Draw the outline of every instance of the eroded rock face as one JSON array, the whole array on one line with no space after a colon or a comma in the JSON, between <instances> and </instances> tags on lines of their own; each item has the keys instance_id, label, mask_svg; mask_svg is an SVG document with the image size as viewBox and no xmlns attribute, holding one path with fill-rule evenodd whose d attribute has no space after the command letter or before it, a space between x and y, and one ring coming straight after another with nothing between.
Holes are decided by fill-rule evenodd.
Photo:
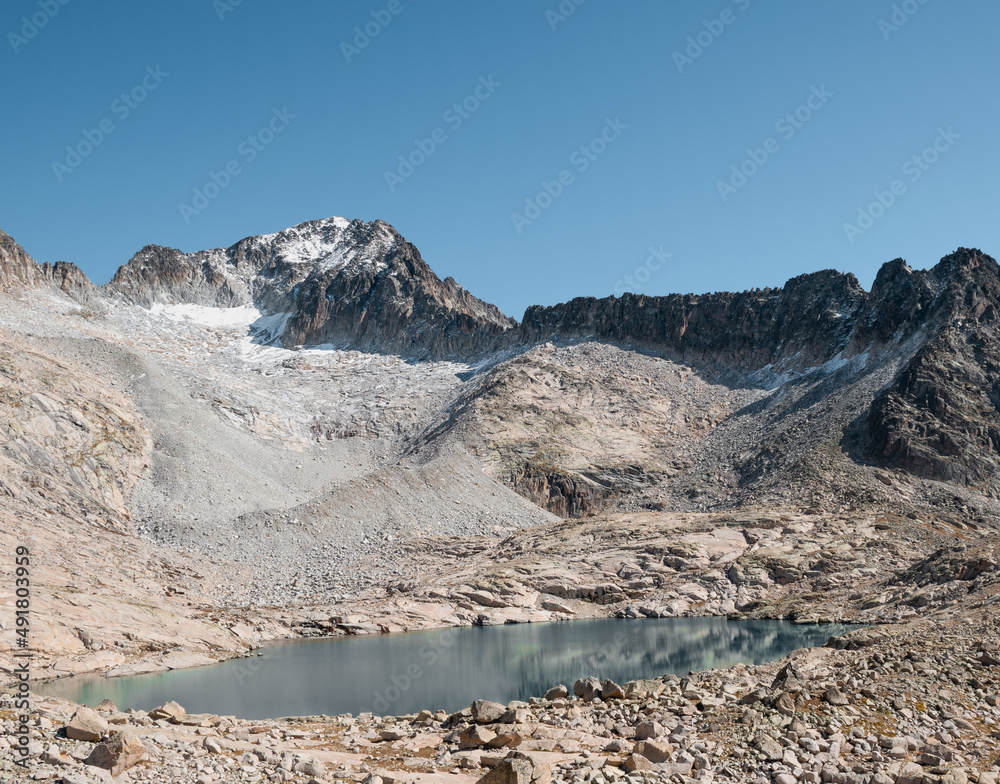
<instances>
[{"instance_id":1,"label":"eroded rock face","mask_svg":"<svg viewBox=\"0 0 1000 784\"><path fill-rule=\"evenodd\" d=\"M494 307L472 296L452 279L439 280L416 249L383 220L370 223L334 218L304 223L275 234L247 238L228 248L186 254L171 248L147 245L117 272L106 291L146 307L155 303L186 303L226 307L254 304L274 319L260 327L260 338L287 347L338 344L362 350L396 353L424 358L479 355L499 347L501 337L517 324Z\"/></svg>"},{"instance_id":2,"label":"eroded rock face","mask_svg":"<svg viewBox=\"0 0 1000 784\"><path fill-rule=\"evenodd\" d=\"M863 310L868 298L854 275L827 270L793 278L780 289L759 289L738 293L723 292L703 295L673 295L658 297L631 294L601 299L585 297L552 307L532 306L525 312L519 335L525 341L588 336L624 343L654 347L681 361L708 363L751 371L785 358L795 357L794 364L805 367L826 362L844 348L850 338L853 318Z\"/></svg>"},{"instance_id":3,"label":"eroded rock face","mask_svg":"<svg viewBox=\"0 0 1000 784\"><path fill-rule=\"evenodd\" d=\"M995 260L977 251L962 249L947 257L928 274L940 295L926 314L924 328L935 332L869 409L864 425L869 454L883 464L921 477L977 487L995 496L1000 489L1000 350L996 306L1000 298L1000 275Z\"/></svg>"},{"instance_id":4,"label":"eroded rock face","mask_svg":"<svg viewBox=\"0 0 1000 784\"><path fill-rule=\"evenodd\" d=\"M35 285L39 282L40 274L38 266L12 237L0 230L0 290L20 285Z\"/></svg>"}]
</instances>

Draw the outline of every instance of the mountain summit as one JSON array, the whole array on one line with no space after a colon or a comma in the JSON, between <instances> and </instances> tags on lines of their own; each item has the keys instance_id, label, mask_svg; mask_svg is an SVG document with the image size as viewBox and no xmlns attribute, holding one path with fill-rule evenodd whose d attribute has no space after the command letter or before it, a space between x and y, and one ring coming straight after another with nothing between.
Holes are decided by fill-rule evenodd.
<instances>
[{"instance_id":1,"label":"mountain summit","mask_svg":"<svg viewBox=\"0 0 1000 784\"><path fill-rule=\"evenodd\" d=\"M220 307L254 305L271 318L261 337L288 348L329 344L427 358L476 355L496 347L500 336L517 325L494 306L477 299L449 277L442 281L422 259L418 250L381 219L370 223L336 217L303 223L277 233L248 237L229 247L190 253L148 244L120 269L106 288L109 294L139 305L187 303Z\"/></svg>"}]
</instances>

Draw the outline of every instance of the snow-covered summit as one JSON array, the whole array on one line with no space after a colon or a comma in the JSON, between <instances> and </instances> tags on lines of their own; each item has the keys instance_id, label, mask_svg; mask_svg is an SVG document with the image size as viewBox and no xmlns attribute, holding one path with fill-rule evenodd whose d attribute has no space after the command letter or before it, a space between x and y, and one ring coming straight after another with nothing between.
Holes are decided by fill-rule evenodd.
<instances>
[{"instance_id":1,"label":"snow-covered summit","mask_svg":"<svg viewBox=\"0 0 1000 784\"><path fill-rule=\"evenodd\" d=\"M250 236L228 247L190 253L148 244L118 271L105 290L112 296L143 307L189 305L224 308L254 307L266 316L282 314L280 333L268 332L268 338L286 346L330 344L432 357L467 356L495 346L498 338L516 324L493 306L478 300L449 278L443 282L421 258L419 252L388 224L380 220L370 222L334 217L301 223L276 233Z\"/></svg>"}]
</instances>

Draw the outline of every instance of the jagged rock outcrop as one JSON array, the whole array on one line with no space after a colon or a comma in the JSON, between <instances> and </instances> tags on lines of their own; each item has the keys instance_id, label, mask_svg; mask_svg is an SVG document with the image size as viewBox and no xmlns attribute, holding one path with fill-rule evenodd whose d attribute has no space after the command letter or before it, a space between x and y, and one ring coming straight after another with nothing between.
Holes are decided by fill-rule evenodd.
<instances>
[{"instance_id":1,"label":"jagged rock outcrop","mask_svg":"<svg viewBox=\"0 0 1000 784\"><path fill-rule=\"evenodd\" d=\"M905 273L916 281L911 285L895 285L892 289L905 293L899 299L913 303L908 319L900 319L899 329L924 329L928 334L925 344L872 405L864 424L869 456L884 465L899 468L917 476L971 486L990 496L1000 492L1000 342L996 308L1000 298L1000 269L992 258L977 250L959 249L926 273ZM917 288L938 293L930 302L925 294L915 302L904 295Z\"/></svg>"},{"instance_id":2,"label":"jagged rock outcrop","mask_svg":"<svg viewBox=\"0 0 1000 784\"><path fill-rule=\"evenodd\" d=\"M53 264L45 263L40 266L39 270L41 278L51 284L78 301L85 303L98 302L100 298L100 289L92 283L79 267L70 262L58 261Z\"/></svg>"},{"instance_id":3,"label":"jagged rock outcrop","mask_svg":"<svg viewBox=\"0 0 1000 784\"><path fill-rule=\"evenodd\" d=\"M223 307L254 305L270 317L258 325L261 338L288 347L329 344L429 358L481 355L498 347L503 336L517 324L494 306L477 299L450 278L439 279L412 245L382 220L370 223L334 218L304 223L275 234L247 238L228 248L186 254L174 249L147 245L117 272L107 289L108 293L145 306L157 303L190 303Z\"/></svg>"},{"instance_id":4,"label":"jagged rock outcrop","mask_svg":"<svg viewBox=\"0 0 1000 784\"><path fill-rule=\"evenodd\" d=\"M39 282L40 274L38 266L24 250L11 236L0 230L0 290L23 285L34 286Z\"/></svg>"},{"instance_id":5,"label":"jagged rock outcrop","mask_svg":"<svg viewBox=\"0 0 1000 784\"><path fill-rule=\"evenodd\" d=\"M631 294L601 299L586 297L551 307L533 306L526 310L519 333L524 342L588 336L618 343L654 348L680 361L712 364L725 368L755 370L785 359L792 370L824 363L848 346L855 315L862 311L869 297L853 275L828 270L794 277L779 289L766 288L737 293L724 292L701 295L672 295L659 297Z\"/></svg>"},{"instance_id":6,"label":"jagged rock outcrop","mask_svg":"<svg viewBox=\"0 0 1000 784\"><path fill-rule=\"evenodd\" d=\"M18 286L37 286L46 283L53 285L77 300L83 302L91 301L98 293L98 289L76 265L69 262L62 261L40 264L36 263L11 236L0 230L0 290Z\"/></svg>"}]
</instances>

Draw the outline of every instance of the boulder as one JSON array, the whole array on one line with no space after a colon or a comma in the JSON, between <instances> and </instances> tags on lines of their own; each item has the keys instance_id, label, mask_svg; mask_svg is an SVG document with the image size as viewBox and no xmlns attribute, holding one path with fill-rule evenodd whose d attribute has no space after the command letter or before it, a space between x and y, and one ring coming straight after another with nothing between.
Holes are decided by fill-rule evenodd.
<instances>
[{"instance_id":1,"label":"boulder","mask_svg":"<svg viewBox=\"0 0 1000 784\"><path fill-rule=\"evenodd\" d=\"M156 708L149 712L149 717L154 720L171 720L186 715L186 710L176 702L172 701Z\"/></svg>"},{"instance_id":2,"label":"boulder","mask_svg":"<svg viewBox=\"0 0 1000 784\"><path fill-rule=\"evenodd\" d=\"M843 706L848 704L849 702L848 698L842 693L836 685L831 685L824 694L825 701L831 705L838 706Z\"/></svg>"},{"instance_id":3,"label":"boulder","mask_svg":"<svg viewBox=\"0 0 1000 784\"><path fill-rule=\"evenodd\" d=\"M293 766L293 771L310 776L321 776L325 774L325 766L319 761L314 758L307 758L296 762Z\"/></svg>"},{"instance_id":4,"label":"boulder","mask_svg":"<svg viewBox=\"0 0 1000 784\"><path fill-rule=\"evenodd\" d=\"M602 684L601 689L601 696L604 700L613 699L621 699L625 696L622 687L612 680L607 678Z\"/></svg>"},{"instance_id":5,"label":"boulder","mask_svg":"<svg viewBox=\"0 0 1000 784\"><path fill-rule=\"evenodd\" d=\"M638 740L644 740L655 739L664 734L664 728L658 721L642 721L635 728L635 738Z\"/></svg>"},{"instance_id":6,"label":"boulder","mask_svg":"<svg viewBox=\"0 0 1000 784\"><path fill-rule=\"evenodd\" d=\"M66 735L68 739L90 742L98 742L104 737L108 730L108 722L93 710L86 707L81 707L75 713L65 728Z\"/></svg>"},{"instance_id":7,"label":"boulder","mask_svg":"<svg viewBox=\"0 0 1000 784\"><path fill-rule=\"evenodd\" d=\"M664 691L665 686L661 681L655 680L636 680L627 682L624 686L623 690L626 696L633 698L646 699L657 696Z\"/></svg>"},{"instance_id":8,"label":"boulder","mask_svg":"<svg viewBox=\"0 0 1000 784\"><path fill-rule=\"evenodd\" d=\"M501 748L514 748L522 744L523 738L521 734L512 730L504 730L496 734L496 736L486 744L488 748L496 749Z\"/></svg>"},{"instance_id":9,"label":"boulder","mask_svg":"<svg viewBox=\"0 0 1000 784\"><path fill-rule=\"evenodd\" d=\"M517 708L513 709L509 709L503 714L499 720L500 723L511 724L521 724L529 722L532 718L532 714L529 710L522 708Z\"/></svg>"},{"instance_id":10,"label":"boulder","mask_svg":"<svg viewBox=\"0 0 1000 784\"><path fill-rule=\"evenodd\" d=\"M783 757L784 751L782 746L778 741L767 735L761 735L753 741L753 746L759 750L765 757L766 761L780 761Z\"/></svg>"},{"instance_id":11,"label":"boulder","mask_svg":"<svg viewBox=\"0 0 1000 784\"><path fill-rule=\"evenodd\" d=\"M146 748L138 737L132 733L122 733L114 732L108 740L97 744L83 763L89 765L108 770L112 776L117 776L137 764L146 755Z\"/></svg>"},{"instance_id":12,"label":"boulder","mask_svg":"<svg viewBox=\"0 0 1000 784\"><path fill-rule=\"evenodd\" d=\"M508 756L478 780L477 784L551 784L551 775L548 765L536 761L528 755L518 752L511 752Z\"/></svg>"},{"instance_id":13,"label":"boulder","mask_svg":"<svg viewBox=\"0 0 1000 784\"><path fill-rule=\"evenodd\" d=\"M562 699L568 697L569 693L568 687L562 684L558 684L545 692L544 699L551 700Z\"/></svg>"},{"instance_id":14,"label":"boulder","mask_svg":"<svg viewBox=\"0 0 1000 784\"><path fill-rule=\"evenodd\" d=\"M495 723L501 719L507 711L507 707L499 703L486 700L475 700L470 707L470 710L473 720L481 724Z\"/></svg>"},{"instance_id":15,"label":"boulder","mask_svg":"<svg viewBox=\"0 0 1000 784\"><path fill-rule=\"evenodd\" d=\"M637 771L651 771L655 769L655 765L647 758L641 755L634 753L625 758L623 765L624 769L630 773Z\"/></svg>"},{"instance_id":16,"label":"boulder","mask_svg":"<svg viewBox=\"0 0 1000 784\"><path fill-rule=\"evenodd\" d=\"M674 747L668 743L660 741L654 741L648 740L637 743L635 753L644 757L654 763L660 763L669 761L670 755L674 752Z\"/></svg>"},{"instance_id":17,"label":"boulder","mask_svg":"<svg viewBox=\"0 0 1000 784\"><path fill-rule=\"evenodd\" d=\"M795 699L787 692L783 692L774 704L776 710L783 715L788 716L793 716L795 712Z\"/></svg>"},{"instance_id":18,"label":"boulder","mask_svg":"<svg viewBox=\"0 0 1000 784\"><path fill-rule=\"evenodd\" d=\"M461 732L459 736L459 748L464 750L482 747L490 743L496 737L496 733L483 726L477 725L472 725Z\"/></svg>"},{"instance_id":19,"label":"boulder","mask_svg":"<svg viewBox=\"0 0 1000 784\"><path fill-rule=\"evenodd\" d=\"M586 701L591 701L601 696L602 684L596 677L588 677L577 680L574 685L574 694L578 697Z\"/></svg>"}]
</instances>

